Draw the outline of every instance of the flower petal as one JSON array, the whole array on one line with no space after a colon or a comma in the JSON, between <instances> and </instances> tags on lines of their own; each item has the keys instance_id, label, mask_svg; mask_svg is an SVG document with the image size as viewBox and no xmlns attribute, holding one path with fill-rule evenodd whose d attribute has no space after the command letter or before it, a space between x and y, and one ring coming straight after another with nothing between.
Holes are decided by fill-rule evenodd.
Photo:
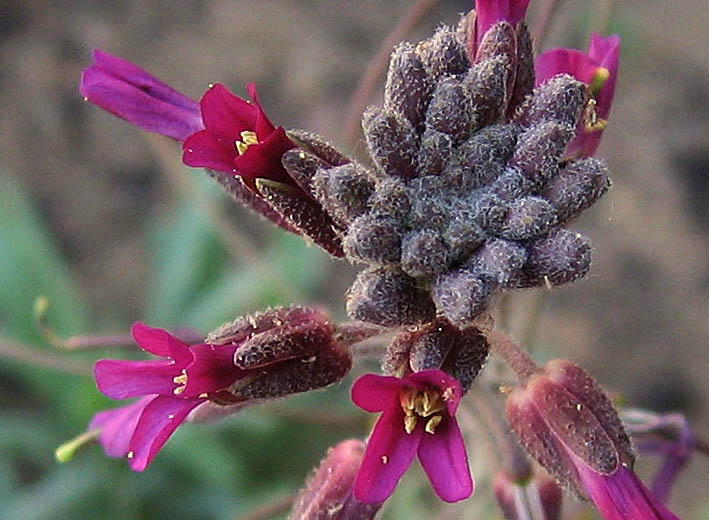
<instances>
[{"instance_id":1,"label":"flower petal","mask_svg":"<svg viewBox=\"0 0 709 520\"><path fill-rule=\"evenodd\" d=\"M416 427L411 434L407 434L404 428L404 414L397 400L390 404L390 408L384 412L378 421L367 444L367 448L354 487L354 494L357 499L366 503L376 503L385 501L393 492L399 480L410 465L423 434L423 427Z\"/></svg>"},{"instance_id":2,"label":"flower petal","mask_svg":"<svg viewBox=\"0 0 709 520\"><path fill-rule=\"evenodd\" d=\"M679 520L677 516L672 513L658 501L642 483L632 470L624 466L619 467L617 471L611 475L600 475L574 456L572 454L580 478L586 491L605 520Z\"/></svg>"},{"instance_id":3,"label":"flower petal","mask_svg":"<svg viewBox=\"0 0 709 520\"><path fill-rule=\"evenodd\" d=\"M219 141L208 130L203 130L188 137L183 144L183 161L186 165L194 167L202 167L230 174L237 174L238 172L233 161L236 153L227 148L226 144Z\"/></svg>"},{"instance_id":4,"label":"flower petal","mask_svg":"<svg viewBox=\"0 0 709 520\"><path fill-rule=\"evenodd\" d=\"M125 456L128 451L128 446L140 416L144 409L156 396L150 395L142 398L134 403L124 406L99 412L95 414L89 424L89 430L100 429L99 439L107 456L116 458Z\"/></svg>"},{"instance_id":5,"label":"flower petal","mask_svg":"<svg viewBox=\"0 0 709 520\"><path fill-rule=\"evenodd\" d=\"M505 21L514 27L519 22L524 18L530 0L476 0L475 4L476 16L476 28L477 44L481 41L484 35L491 26L500 21Z\"/></svg>"},{"instance_id":6,"label":"flower petal","mask_svg":"<svg viewBox=\"0 0 709 520\"><path fill-rule=\"evenodd\" d=\"M173 381L174 377L180 375L181 369L178 365L170 361L137 361L99 360L94 366L94 376L98 388L104 395L116 399L123 399L151 394L172 395L176 385Z\"/></svg>"},{"instance_id":7,"label":"flower petal","mask_svg":"<svg viewBox=\"0 0 709 520\"><path fill-rule=\"evenodd\" d=\"M354 384L351 390L351 399L357 406L368 412L381 412L389 408L392 402L398 402L398 394L403 385L401 379L391 376L382 376L374 374L365 374L358 379Z\"/></svg>"},{"instance_id":8,"label":"flower petal","mask_svg":"<svg viewBox=\"0 0 709 520\"><path fill-rule=\"evenodd\" d=\"M236 140L242 140L241 131L254 131L259 110L255 105L233 94L222 84L215 84L207 90L200 101L200 105L204 126L221 144L233 147Z\"/></svg>"},{"instance_id":9,"label":"flower petal","mask_svg":"<svg viewBox=\"0 0 709 520\"><path fill-rule=\"evenodd\" d=\"M141 415L136 428L130 441L128 454L131 468L137 472L146 469L158 452L178 426L183 422L191 410L203 401L196 399L181 399L172 397L158 396L147 405Z\"/></svg>"},{"instance_id":10,"label":"flower petal","mask_svg":"<svg viewBox=\"0 0 709 520\"><path fill-rule=\"evenodd\" d=\"M283 128L279 127L263 139L260 143L249 146L243 154L235 156L233 160L239 175L246 179L264 178L297 187L302 191L284 169L281 162L281 158L286 151L295 147L294 143L288 138Z\"/></svg>"},{"instance_id":11,"label":"flower petal","mask_svg":"<svg viewBox=\"0 0 709 520\"><path fill-rule=\"evenodd\" d=\"M254 83L249 83L247 86L247 91L253 103L258 109L257 114L256 122L254 126L254 129L260 141L264 139L276 129L263 110Z\"/></svg>"},{"instance_id":12,"label":"flower petal","mask_svg":"<svg viewBox=\"0 0 709 520\"><path fill-rule=\"evenodd\" d=\"M205 344L201 344L190 347L195 359L186 369L187 383L180 397L186 398L195 397L201 394L215 392L226 388L247 372L235 366L233 360L236 346L217 346Z\"/></svg>"},{"instance_id":13,"label":"flower petal","mask_svg":"<svg viewBox=\"0 0 709 520\"><path fill-rule=\"evenodd\" d=\"M158 133L181 141L203 127L199 106L197 102L171 88L144 70L128 62L97 49L93 55L95 64L84 70L79 88L80 92L84 98L107 111L132 123L146 130Z\"/></svg>"},{"instance_id":14,"label":"flower petal","mask_svg":"<svg viewBox=\"0 0 709 520\"><path fill-rule=\"evenodd\" d=\"M425 433L418 448L418 457L437 495L446 502L456 502L467 498L472 494L474 487L463 438L457 422L453 416L447 416L437 427L434 434Z\"/></svg>"},{"instance_id":15,"label":"flower petal","mask_svg":"<svg viewBox=\"0 0 709 520\"><path fill-rule=\"evenodd\" d=\"M192 357L189 353L187 344L176 338L163 329L155 328L146 325L140 322L136 322L131 329L131 334L136 343L144 350L155 355L166 358L171 357L177 363L191 361Z\"/></svg>"},{"instance_id":16,"label":"flower petal","mask_svg":"<svg viewBox=\"0 0 709 520\"><path fill-rule=\"evenodd\" d=\"M558 48L544 52L535 59L535 78L536 86L543 84L553 77L559 74L568 74L573 76L580 81L589 84L600 64L597 60L586 54L576 49Z\"/></svg>"}]
</instances>

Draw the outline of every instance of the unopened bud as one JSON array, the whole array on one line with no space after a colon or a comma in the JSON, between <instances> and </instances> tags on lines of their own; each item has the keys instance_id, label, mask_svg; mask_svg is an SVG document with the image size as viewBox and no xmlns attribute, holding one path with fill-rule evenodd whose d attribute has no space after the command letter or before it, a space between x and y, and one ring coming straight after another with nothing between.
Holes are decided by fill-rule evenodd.
<instances>
[{"instance_id":1,"label":"unopened bud","mask_svg":"<svg viewBox=\"0 0 709 520\"><path fill-rule=\"evenodd\" d=\"M425 111L430 99L432 87L423 64L417 55L413 45L408 42L403 42L396 47L391 56L384 94L384 106L404 116L417 130L422 127Z\"/></svg>"},{"instance_id":2,"label":"unopened bud","mask_svg":"<svg viewBox=\"0 0 709 520\"><path fill-rule=\"evenodd\" d=\"M546 82L534 90L534 94L516 115L515 122L528 126L544 120L550 120L575 128L583 112L585 106L589 98L588 87L583 83L566 74L561 74Z\"/></svg>"},{"instance_id":3,"label":"unopened bud","mask_svg":"<svg viewBox=\"0 0 709 520\"><path fill-rule=\"evenodd\" d=\"M347 294L347 301L346 306L348 314L351 318L386 326L394 326L421 323L431 320L435 315L436 309L428 292L418 287L414 279L395 269L375 268L360 272Z\"/></svg>"},{"instance_id":4,"label":"unopened bud","mask_svg":"<svg viewBox=\"0 0 709 520\"><path fill-rule=\"evenodd\" d=\"M314 188L316 197L335 221L343 227L347 227L355 218L364 214L368 208L368 203L375 186L369 177L369 172L359 165L351 163L340 166L318 170L313 179Z\"/></svg>"},{"instance_id":5,"label":"unopened bud","mask_svg":"<svg viewBox=\"0 0 709 520\"><path fill-rule=\"evenodd\" d=\"M560 482L581 496L585 495L582 484L578 479L577 467L581 465L600 475L612 475L622 466L630 467L634 460L628 437L610 400L597 383L577 366L565 360L554 360L529 380L524 388L518 388L509 395L506 405L506 415L512 429L517 435L529 454Z\"/></svg>"},{"instance_id":6,"label":"unopened bud","mask_svg":"<svg viewBox=\"0 0 709 520\"><path fill-rule=\"evenodd\" d=\"M409 121L397 113L377 108L370 107L363 116L362 124L365 137L370 155L381 172L387 175L407 179L415 177L417 173L415 160L418 147L418 136Z\"/></svg>"},{"instance_id":7,"label":"unopened bud","mask_svg":"<svg viewBox=\"0 0 709 520\"><path fill-rule=\"evenodd\" d=\"M560 222L567 222L575 217L606 193L610 185L607 166L604 161L593 158L587 158L571 162L554 177L542 194L552 205L555 209Z\"/></svg>"},{"instance_id":8,"label":"unopened bud","mask_svg":"<svg viewBox=\"0 0 709 520\"><path fill-rule=\"evenodd\" d=\"M327 456L309 479L306 486L296 498L289 520L368 520L373 518L382 504L366 504L359 501L353 496L353 485L361 464L364 455L365 445L361 440L345 440L329 450Z\"/></svg>"}]
</instances>

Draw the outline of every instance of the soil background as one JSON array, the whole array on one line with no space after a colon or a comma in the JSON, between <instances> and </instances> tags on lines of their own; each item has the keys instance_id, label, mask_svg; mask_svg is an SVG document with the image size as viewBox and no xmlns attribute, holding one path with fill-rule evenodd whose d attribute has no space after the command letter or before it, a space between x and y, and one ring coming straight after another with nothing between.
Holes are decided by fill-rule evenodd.
<instances>
[{"instance_id":1,"label":"soil background","mask_svg":"<svg viewBox=\"0 0 709 520\"><path fill-rule=\"evenodd\" d=\"M98 325L111 313L136 321L147 282L142 223L162 213L176 196L140 131L84 102L76 90L82 69L90 63L90 49L98 47L142 66L186 94L198 99L209 82L224 82L243 96L245 82L255 82L268 113L282 126L308 129L340 141L346 106L376 48L413 2L401 0L182 1L0 1L0 164L30 192L65 256ZM594 242L594 264L588 278L547 295L535 341L552 355L569 357L586 368L607 388L631 404L659 410L680 410L687 414L700 436L709 437L709 261L709 16L705 0L686 0L671 4L657 0L616 2L610 27L624 36L620 77L610 123L598 155L607 158L612 174L613 190L576 224ZM545 46L585 46L588 31L608 2L567 1L561 0ZM671 504L682 517L695 518L708 490L709 460L697 456L675 486ZM429 34L440 22L454 23L471 1L442 1L409 37L417 40ZM355 272L343 263L332 263L332 283L321 290L331 308L342 309L342 297ZM231 209L236 224L257 238L265 224L238 208ZM519 296L522 310L530 295Z\"/></svg>"}]
</instances>

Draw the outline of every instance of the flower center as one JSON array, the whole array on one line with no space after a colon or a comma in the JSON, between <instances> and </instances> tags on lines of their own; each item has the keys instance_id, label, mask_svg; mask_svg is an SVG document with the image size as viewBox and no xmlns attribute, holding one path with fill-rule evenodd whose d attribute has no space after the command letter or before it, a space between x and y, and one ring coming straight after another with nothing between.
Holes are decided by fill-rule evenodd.
<instances>
[{"instance_id":1,"label":"flower center","mask_svg":"<svg viewBox=\"0 0 709 520\"><path fill-rule=\"evenodd\" d=\"M433 434L444 417L439 412L445 410L445 402L437 390L405 390L400 396L400 404L405 414L404 421L404 428L408 435L414 431L418 422L419 418L425 420L424 430L428 433Z\"/></svg>"},{"instance_id":2,"label":"flower center","mask_svg":"<svg viewBox=\"0 0 709 520\"><path fill-rule=\"evenodd\" d=\"M242 139L235 141L235 146L239 155L243 155L246 151L250 145L258 144L258 138L255 132L246 130L241 132L240 135Z\"/></svg>"}]
</instances>

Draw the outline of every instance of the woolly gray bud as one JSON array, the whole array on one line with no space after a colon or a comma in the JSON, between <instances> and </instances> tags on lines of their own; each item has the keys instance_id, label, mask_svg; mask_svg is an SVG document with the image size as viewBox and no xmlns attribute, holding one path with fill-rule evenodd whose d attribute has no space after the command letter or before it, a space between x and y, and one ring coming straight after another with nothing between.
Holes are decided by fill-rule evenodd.
<instances>
[{"instance_id":1,"label":"woolly gray bud","mask_svg":"<svg viewBox=\"0 0 709 520\"><path fill-rule=\"evenodd\" d=\"M396 220L403 221L409 213L411 207L407 189L403 181L397 178L389 178L381 180L377 183L375 191L370 201L371 208L371 213L376 216L385 217L389 217Z\"/></svg>"},{"instance_id":2,"label":"woolly gray bud","mask_svg":"<svg viewBox=\"0 0 709 520\"><path fill-rule=\"evenodd\" d=\"M464 326L469 323L486 309L492 298L494 284L490 281L479 277L465 270L456 270L440 276L432 286L432 296L438 310L453 323L459 326Z\"/></svg>"},{"instance_id":3,"label":"woolly gray bud","mask_svg":"<svg viewBox=\"0 0 709 520\"><path fill-rule=\"evenodd\" d=\"M523 196L531 192L535 187L533 182L517 167L507 167L503 173L490 184L489 188L491 192L504 201L510 201Z\"/></svg>"},{"instance_id":4,"label":"woolly gray bud","mask_svg":"<svg viewBox=\"0 0 709 520\"><path fill-rule=\"evenodd\" d=\"M453 139L444 133L431 129L426 129L422 137L418 155L418 168L420 175L438 175L444 170L450 158L453 151Z\"/></svg>"},{"instance_id":5,"label":"woolly gray bud","mask_svg":"<svg viewBox=\"0 0 709 520\"><path fill-rule=\"evenodd\" d=\"M484 243L487 237L483 229L470 218L467 212L464 214L456 214L449 223L443 234L443 239L450 248L452 256L452 262L458 261L468 257L474 250Z\"/></svg>"},{"instance_id":6,"label":"woolly gray bud","mask_svg":"<svg viewBox=\"0 0 709 520\"><path fill-rule=\"evenodd\" d=\"M509 165L519 168L537 187L541 187L553 176L557 173L559 168L558 163L567 145L575 134L574 127L553 121L545 121L530 128L520 135L518 143Z\"/></svg>"},{"instance_id":7,"label":"woolly gray bud","mask_svg":"<svg viewBox=\"0 0 709 520\"><path fill-rule=\"evenodd\" d=\"M476 62L480 62L488 59L499 57L504 57L508 63L508 72L506 80L506 92L505 99L510 99L515 81L517 66L517 45L515 29L511 25L505 21L499 21L487 30L482 39L476 53Z\"/></svg>"},{"instance_id":8,"label":"woolly gray bud","mask_svg":"<svg viewBox=\"0 0 709 520\"><path fill-rule=\"evenodd\" d=\"M327 163L314 154L307 151L301 148L294 148L285 152L281 158L281 162L283 166L296 183L308 194L312 196L314 193L313 179L318 169L329 167Z\"/></svg>"},{"instance_id":9,"label":"woolly gray bud","mask_svg":"<svg viewBox=\"0 0 709 520\"><path fill-rule=\"evenodd\" d=\"M606 165L604 161L593 158L587 158L569 163L556 177L555 176L541 195L551 202L557 213L560 222L567 222L589 207L604 194L605 194L610 186L610 182Z\"/></svg>"},{"instance_id":10,"label":"woolly gray bud","mask_svg":"<svg viewBox=\"0 0 709 520\"><path fill-rule=\"evenodd\" d=\"M409 121L396 113L371 107L363 115L362 125L369 153L381 172L387 175L408 179L417 176L415 160L418 147L418 137Z\"/></svg>"},{"instance_id":11,"label":"woolly gray bud","mask_svg":"<svg viewBox=\"0 0 709 520\"><path fill-rule=\"evenodd\" d=\"M470 202L475 221L479 225L485 230L489 232L495 233L501 230L507 211L507 206L504 201L488 190L479 190L476 194L476 196L471 198Z\"/></svg>"},{"instance_id":12,"label":"woolly gray bud","mask_svg":"<svg viewBox=\"0 0 709 520\"><path fill-rule=\"evenodd\" d=\"M460 331L456 337L452 347L441 368L446 372L454 377L460 383L463 393L468 391L474 380L484 366L489 354L489 345L487 339L477 327L470 327Z\"/></svg>"},{"instance_id":13,"label":"woolly gray bud","mask_svg":"<svg viewBox=\"0 0 709 520\"><path fill-rule=\"evenodd\" d=\"M369 178L369 172L361 166L354 163L349 163L341 166L318 170L314 177L313 182L316 197L334 220L345 227L350 224L352 220L366 212L368 208L368 202L374 188L374 184Z\"/></svg>"},{"instance_id":14,"label":"woolly gray bud","mask_svg":"<svg viewBox=\"0 0 709 520\"><path fill-rule=\"evenodd\" d=\"M454 77L446 77L439 82L434 92L426 113L426 128L447 134L457 141L467 138L474 124L471 100L460 81Z\"/></svg>"},{"instance_id":15,"label":"woolly gray bud","mask_svg":"<svg viewBox=\"0 0 709 520\"><path fill-rule=\"evenodd\" d=\"M432 87L423 64L416 54L413 45L408 42L403 42L396 47L391 56L384 94L384 106L406 118L415 128L421 129L426 109L430 98Z\"/></svg>"},{"instance_id":16,"label":"woolly gray bud","mask_svg":"<svg viewBox=\"0 0 709 520\"><path fill-rule=\"evenodd\" d=\"M415 280L396 269L376 268L360 272L347 294L346 309L348 314L351 318L392 327L401 325L421 323L432 320L435 315L436 309L427 291L417 287Z\"/></svg>"},{"instance_id":17,"label":"woolly gray bud","mask_svg":"<svg viewBox=\"0 0 709 520\"><path fill-rule=\"evenodd\" d=\"M427 230L422 230L408 233L403 239L401 247L401 269L412 277L430 277L438 274L446 270L451 260L451 251L438 232Z\"/></svg>"},{"instance_id":18,"label":"woolly gray bud","mask_svg":"<svg viewBox=\"0 0 709 520\"><path fill-rule=\"evenodd\" d=\"M287 132L288 137L302 148L307 149L331 166L340 166L351 162L351 160L335 147L320 136L305 130L298 129L294 129Z\"/></svg>"},{"instance_id":19,"label":"woolly gray bud","mask_svg":"<svg viewBox=\"0 0 709 520\"><path fill-rule=\"evenodd\" d=\"M589 96L587 85L566 74L559 74L534 90L532 98L520 109L515 122L528 126L537 122L547 120L556 121L564 125L568 125L575 129Z\"/></svg>"},{"instance_id":20,"label":"woolly gray bud","mask_svg":"<svg viewBox=\"0 0 709 520\"><path fill-rule=\"evenodd\" d=\"M475 118L476 122L473 129L499 121L505 113L507 98L507 83L511 68L509 60L502 55L492 59L488 59L476 64L474 68L469 71L464 80L464 84L468 90L473 102Z\"/></svg>"},{"instance_id":21,"label":"woolly gray bud","mask_svg":"<svg viewBox=\"0 0 709 520\"><path fill-rule=\"evenodd\" d=\"M516 136L516 130L514 126L497 124L486 127L477 132L457 148L457 164L470 179L466 186L473 189L486 185L502 173L505 165L515 150Z\"/></svg>"},{"instance_id":22,"label":"woolly gray bud","mask_svg":"<svg viewBox=\"0 0 709 520\"><path fill-rule=\"evenodd\" d=\"M532 241L528 247L528 258L523 270L523 277L515 283L519 287L530 287L548 285L559 285L573 281L585 275L591 264L591 247L587 239L580 234L562 228L554 231L542 238Z\"/></svg>"},{"instance_id":23,"label":"woolly gray bud","mask_svg":"<svg viewBox=\"0 0 709 520\"><path fill-rule=\"evenodd\" d=\"M379 218L368 215L364 215L354 220L350 227L344 241L344 249L349 259L378 263L391 263L398 262L401 256L401 242L404 231L400 223L395 220L387 218Z\"/></svg>"},{"instance_id":24,"label":"woolly gray bud","mask_svg":"<svg viewBox=\"0 0 709 520\"><path fill-rule=\"evenodd\" d=\"M546 200L542 198L533 196L527 196L516 200L510 205L501 229L498 234L500 237L512 240L525 240L548 232L557 222L557 218L556 213L552 205Z\"/></svg>"},{"instance_id":25,"label":"woolly gray bud","mask_svg":"<svg viewBox=\"0 0 709 520\"><path fill-rule=\"evenodd\" d=\"M425 65L431 78L434 82L445 76L456 75L464 73L469 67L469 65L465 50L458 38L455 30L448 26L443 26L438 28L432 37L418 44L416 51Z\"/></svg>"},{"instance_id":26,"label":"woolly gray bud","mask_svg":"<svg viewBox=\"0 0 709 520\"><path fill-rule=\"evenodd\" d=\"M468 269L477 276L487 279L503 287L508 285L510 281L516 279L527 258L527 252L521 245L502 239L493 239L486 242L465 264Z\"/></svg>"}]
</instances>

